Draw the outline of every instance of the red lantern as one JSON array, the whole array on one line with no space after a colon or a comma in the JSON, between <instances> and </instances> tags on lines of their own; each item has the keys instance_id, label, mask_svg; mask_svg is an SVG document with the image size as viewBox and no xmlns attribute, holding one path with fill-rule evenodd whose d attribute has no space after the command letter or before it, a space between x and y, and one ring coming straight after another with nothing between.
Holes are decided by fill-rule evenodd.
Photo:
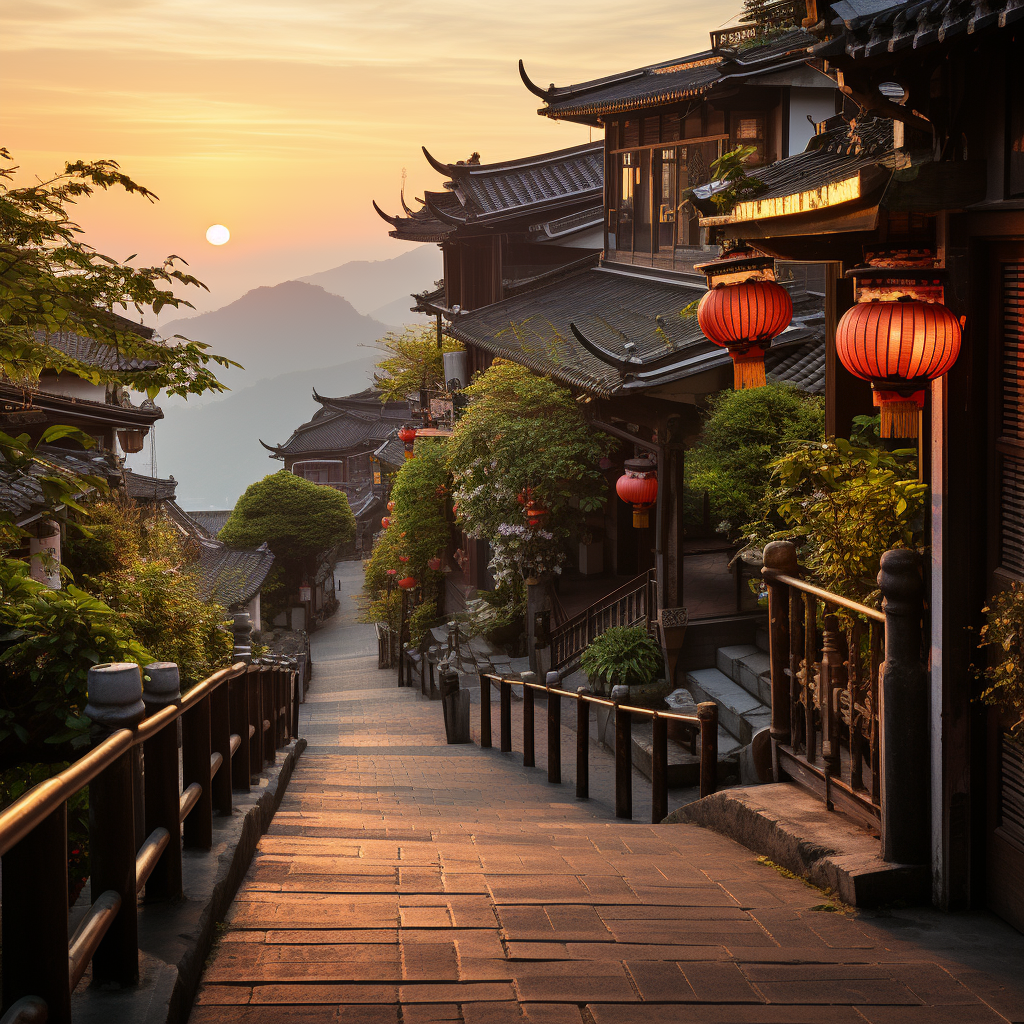
<instances>
[{"instance_id":1,"label":"red lantern","mask_svg":"<svg viewBox=\"0 0 1024 1024\"><path fill-rule=\"evenodd\" d=\"M414 458L414 444L417 434L416 428L411 426L405 426L398 431L398 437L403 443L405 447L405 456L406 460Z\"/></svg>"},{"instance_id":2,"label":"red lantern","mask_svg":"<svg viewBox=\"0 0 1024 1024\"><path fill-rule=\"evenodd\" d=\"M435 557L428 560L428 568L433 571L439 571L441 568L441 557Z\"/></svg>"},{"instance_id":3,"label":"red lantern","mask_svg":"<svg viewBox=\"0 0 1024 1024\"><path fill-rule=\"evenodd\" d=\"M707 275L709 289L698 305L698 324L709 341L728 349L734 364L734 388L741 389L765 386L764 350L790 323L794 311L789 292L775 281L774 260L746 247L732 251L711 262L694 266Z\"/></svg>"},{"instance_id":4,"label":"red lantern","mask_svg":"<svg viewBox=\"0 0 1024 1024\"><path fill-rule=\"evenodd\" d=\"M539 529L542 525L544 517L550 514L548 509L535 505L527 508L526 513L528 525L530 529Z\"/></svg>"},{"instance_id":5,"label":"red lantern","mask_svg":"<svg viewBox=\"0 0 1024 1024\"><path fill-rule=\"evenodd\" d=\"M409 560L409 556L405 555L399 555L398 557L399 561L403 563L407 563Z\"/></svg>"},{"instance_id":6,"label":"red lantern","mask_svg":"<svg viewBox=\"0 0 1024 1024\"><path fill-rule=\"evenodd\" d=\"M633 527L638 528L647 528L649 524L648 510L656 503L658 488L655 463L648 459L631 459L626 461L624 467L625 471L616 484L616 492L622 500L633 505Z\"/></svg>"},{"instance_id":7,"label":"red lantern","mask_svg":"<svg viewBox=\"0 0 1024 1024\"><path fill-rule=\"evenodd\" d=\"M389 512L394 511L395 505L395 501L388 501L386 508Z\"/></svg>"},{"instance_id":8,"label":"red lantern","mask_svg":"<svg viewBox=\"0 0 1024 1024\"><path fill-rule=\"evenodd\" d=\"M892 262L905 254L893 254L872 266L853 270L857 303L844 313L836 328L836 355L850 373L871 382L875 405L881 408L881 437L886 438L917 438L918 422L927 383L950 371L959 354L962 337L961 321L944 305L940 271L925 266L909 267Z\"/></svg>"},{"instance_id":9,"label":"red lantern","mask_svg":"<svg viewBox=\"0 0 1024 1024\"><path fill-rule=\"evenodd\" d=\"M413 589L418 586L418 581L410 576L398 581L399 588L408 591Z\"/></svg>"},{"instance_id":10,"label":"red lantern","mask_svg":"<svg viewBox=\"0 0 1024 1024\"><path fill-rule=\"evenodd\" d=\"M397 575L397 570L393 568L386 570L386 574L393 577L393 576Z\"/></svg>"},{"instance_id":11,"label":"red lantern","mask_svg":"<svg viewBox=\"0 0 1024 1024\"><path fill-rule=\"evenodd\" d=\"M391 526L391 518L386 516L382 518L381 523L382 528L386 530Z\"/></svg>"}]
</instances>

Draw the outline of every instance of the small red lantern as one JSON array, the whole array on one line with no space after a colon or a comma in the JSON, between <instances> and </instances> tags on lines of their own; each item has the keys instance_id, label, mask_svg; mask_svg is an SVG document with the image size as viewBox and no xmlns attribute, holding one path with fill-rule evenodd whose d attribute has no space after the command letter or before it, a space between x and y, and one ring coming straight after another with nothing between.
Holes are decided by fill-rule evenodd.
<instances>
[{"instance_id":1,"label":"small red lantern","mask_svg":"<svg viewBox=\"0 0 1024 1024\"><path fill-rule=\"evenodd\" d=\"M792 299L786 289L775 282L774 259L761 255L746 246L729 252L712 261L694 267L707 275L709 291L700 300L697 316L701 330L710 341L728 349L734 364L734 388L741 389L765 386L764 350L790 323L793 313Z\"/></svg>"},{"instance_id":2,"label":"small red lantern","mask_svg":"<svg viewBox=\"0 0 1024 1024\"><path fill-rule=\"evenodd\" d=\"M397 570L393 568L389 568L391 569L386 570L386 574L393 577L393 576L397 575Z\"/></svg>"},{"instance_id":3,"label":"small red lantern","mask_svg":"<svg viewBox=\"0 0 1024 1024\"><path fill-rule=\"evenodd\" d=\"M394 511L395 507L395 503L392 499L392 501L388 501L386 507L388 512Z\"/></svg>"},{"instance_id":4,"label":"small red lantern","mask_svg":"<svg viewBox=\"0 0 1024 1024\"><path fill-rule=\"evenodd\" d=\"M433 571L439 571L441 568L441 557L435 557L428 560L428 568Z\"/></svg>"},{"instance_id":5,"label":"small red lantern","mask_svg":"<svg viewBox=\"0 0 1024 1024\"><path fill-rule=\"evenodd\" d=\"M381 523L382 528L386 530L391 526L391 518L386 516L382 518Z\"/></svg>"},{"instance_id":6,"label":"small red lantern","mask_svg":"<svg viewBox=\"0 0 1024 1024\"><path fill-rule=\"evenodd\" d=\"M410 576L398 581L399 588L409 591L418 586L418 581Z\"/></svg>"},{"instance_id":7,"label":"small red lantern","mask_svg":"<svg viewBox=\"0 0 1024 1024\"><path fill-rule=\"evenodd\" d=\"M414 444L417 434L416 428L411 426L405 426L398 431L398 437L403 443L405 447L405 456L406 460L414 458Z\"/></svg>"},{"instance_id":8,"label":"small red lantern","mask_svg":"<svg viewBox=\"0 0 1024 1024\"><path fill-rule=\"evenodd\" d=\"M875 405L881 408L881 437L885 438L913 438L918 436L918 420L928 382L947 373L955 363L961 347L962 327L955 315L943 304L942 273L933 267L906 266L906 253L881 256L874 265L849 271L855 282L856 304L844 313L836 328L836 351L841 362L851 374L871 382Z\"/></svg>"},{"instance_id":9,"label":"small red lantern","mask_svg":"<svg viewBox=\"0 0 1024 1024\"><path fill-rule=\"evenodd\" d=\"M616 492L622 500L633 505L633 527L638 528L647 528L649 524L648 510L656 503L658 488L655 462L645 458L626 460L624 465L625 473L616 483Z\"/></svg>"},{"instance_id":10,"label":"small red lantern","mask_svg":"<svg viewBox=\"0 0 1024 1024\"><path fill-rule=\"evenodd\" d=\"M529 529L539 529L543 523L543 517L549 515L549 510L538 506L530 506L526 512Z\"/></svg>"},{"instance_id":11,"label":"small red lantern","mask_svg":"<svg viewBox=\"0 0 1024 1024\"><path fill-rule=\"evenodd\" d=\"M399 555L398 560L403 563L407 563L409 560L409 556L405 555Z\"/></svg>"}]
</instances>

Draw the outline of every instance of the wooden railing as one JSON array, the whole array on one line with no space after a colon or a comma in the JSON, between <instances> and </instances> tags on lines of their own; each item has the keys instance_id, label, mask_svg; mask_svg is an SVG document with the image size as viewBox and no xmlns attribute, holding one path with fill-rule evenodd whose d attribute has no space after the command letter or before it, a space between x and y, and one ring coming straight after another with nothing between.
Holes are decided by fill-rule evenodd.
<instances>
[{"instance_id":1,"label":"wooden railing","mask_svg":"<svg viewBox=\"0 0 1024 1024\"><path fill-rule=\"evenodd\" d=\"M564 677L574 668L586 647L598 636L611 626L635 626L643 624L647 629L657 614L656 574L654 570L648 570L622 586L553 630L550 638L551 656L551 669Z\"/></svg>"},{"instance_id":2,"label":"wooden railing","mask_svg":"<svg viewBox=\"0 0 1024 1024\"><path fill-rule=\"evenodd\" d=\"M884 859L904 863L923 863L927 860L929 751L927 677L921 654L923 591L919 556L905 549L885 553L878 580L884 600L880 611L823 589L799 578L795 545L778 541L765 547L763 573L769 592L772 734L777 779L791 779L823 799L828 809L840 811L881 832Z\"/></svg>"},{"instance_id":3,"label":"wooden railing","mask_svg":"<svg viewBox=\"0 0 1024 1024\"><path fill-rule=\"evenodd\" d=\"M563 698L576 702L577 730L576 796L580 799L589 799L590 706L595 705L611 709L615 719L615 804L617 817L632 819L632 719L634 715L650 719L652 723L652 823L660 823L668 815L668 723L673 721L698 729L700 737L700 796L706 796L715 792L717 785L718 747L718 705L713 702L700 703L695 714L658 711L595 695L584 686L574 693L552 685L506 679L498 675L480 674L480 748L492 748L491 685L498 686L500 703L500 751L512 752L512 685L523 685L523 765L535 767L535 694L540 691L547 697L547 770L549 783L561 783L561 704Z\"/></svg>"},{"instance_id":4,"label":"wooden railing","mask_svg":"<svg viewBox=\"0 0 1024 1024\"><path fill-rule=\"evenodd\" d=\"M89 670L87 715L93 722L93 748L61 773L35 786L0 813L0 853L2 860L3 1021L71 1021L71 995L91 962L94 983L124 987L137 984L139 971L137 898L144 886L146 901L182 898L182 847L211 850L214 812L231 815L233 790L249 791L251 781L297 733L302 684L296 672L277 666L238 663L211 676L180 696L177 666L166 662L147 666L143 675L135 664L99 665ZM69 942L68 923L67 802L89 786L89 847L92 905ZM178 746L178 719L181 723L181 752Z\"/></svg>"}]
</instances>

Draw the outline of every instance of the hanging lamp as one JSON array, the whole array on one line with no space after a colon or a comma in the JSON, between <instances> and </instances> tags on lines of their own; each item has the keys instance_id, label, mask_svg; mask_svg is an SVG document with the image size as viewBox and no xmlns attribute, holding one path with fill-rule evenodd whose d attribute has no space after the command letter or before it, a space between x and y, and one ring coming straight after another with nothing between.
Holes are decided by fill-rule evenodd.
<instances>
[{"instance_id":1,"label":"hanging lamp","mask_svg":"<svg viewBox=\"0 0 1024 1024\"><path fill-rule=\"evenodd\" d=\"M707 276L708 289L698 305L698 322L704 335L715 344L727 348L734 364L734 386L737 390L765 386L764 350L789 324L794 312L789 292L775 281L775 260L744 246L730 251L707 263L694 266Z\"/></svg>"},{"instance_id":2,"label":"hanging lamp","mask_svg":"<svg viewBox=\"0 0 1024 1024\"><path fill-rule=\"evenodd\" d=\"M417 435L417 431L415 427L407 425L401 428L398 432L398 439L403 442L405 449L405 458L408 460L414 458L414 443Z\"/></svg>"},{"instance_id":3,"label":"hanging lamp","mask_svg":"<svg viewBox=\"0 0 1024 1024\"><path fill-rule=\"evenodd\" d=\"M623 501L633 505L633 528L647 528L649 524L648 510L657 502L658 484L656 473L656 464L650 459L641 458L625 460L624 473L616 482L616 492Z\"/></svg>"},{"instance_id":4,"label":"hanging lamp","mask_svg":"<svg viewBox=\"0 0 1024 1024\"><path fill-rule=\"evenodd\" d=\"M959 354L962 340L962 322L944 304L943 271L934 267L934 255L926 251L869 253L867 264L847 272L854 280L855 304L844 313L836 328L836 352L843 366L852 374L871 383L875 405L881 409L881 438L917 438L919 419L928 383L950 371Z\"/></svg>"}]
</instances>

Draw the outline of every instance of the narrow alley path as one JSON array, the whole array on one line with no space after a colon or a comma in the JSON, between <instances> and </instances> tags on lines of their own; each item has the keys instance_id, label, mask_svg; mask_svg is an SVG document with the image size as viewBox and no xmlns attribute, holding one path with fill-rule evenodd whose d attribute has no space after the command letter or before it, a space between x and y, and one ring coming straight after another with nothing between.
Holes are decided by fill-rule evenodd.
<instances>
[{"instance_id":1,"label":"narrow alley path","mask_svg":"<svg viewBox=\"0 0 1024 1024\"><path fill-rule=\"evenodd\" d=\"M300 732L309 744L228 916L226 930L207 967L190 1024L321 1024L441 1024L661 1024L693 1022L865 1024L1024 1021L1024 938L986 914L947 916L928 909L852 914L837 912L820 892L781 874L732 841L695 826L619 823L604 800L576 802L571 783L549 787L543 770L521 768L521 756L445 744L440 705L395 685L394 671L377 671L373 628L355 624L352 594L362 582L358 563L342 563L342 610L313 638L314 682L303 709Z\"/></svg>"}]
</instances>

